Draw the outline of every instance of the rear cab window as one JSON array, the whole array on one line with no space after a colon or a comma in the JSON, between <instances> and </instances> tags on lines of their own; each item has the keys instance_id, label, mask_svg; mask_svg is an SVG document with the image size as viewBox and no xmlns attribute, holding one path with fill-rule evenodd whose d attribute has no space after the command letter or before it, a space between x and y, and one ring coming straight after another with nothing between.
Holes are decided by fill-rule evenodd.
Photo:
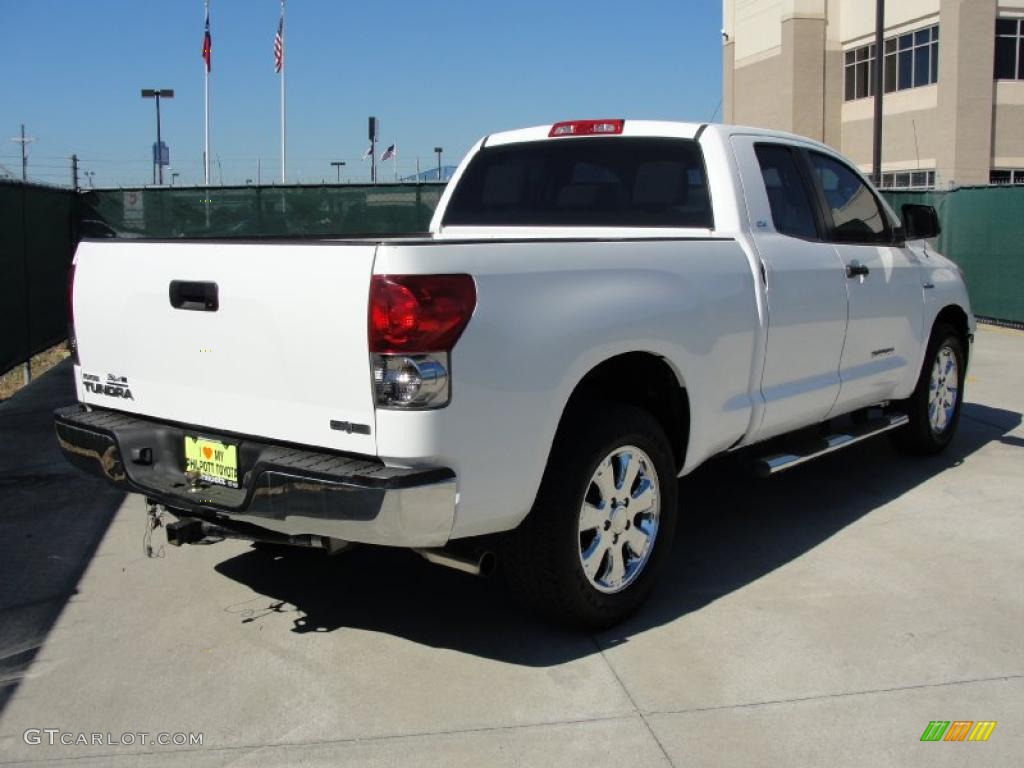
<instances>
[{"instance_id":1,"label":"rear cab window","mask_svg":"<svg viewBox=\"0 0 1024 768\"><path fill-rule=\"evenodd\" d=\"M485 147L471 161L454 190L443 217L442 226L535 226L713 228L713 217L703 156L699 144L695 140L636 137L558 139Z\"/></svg>"}]
</instances>

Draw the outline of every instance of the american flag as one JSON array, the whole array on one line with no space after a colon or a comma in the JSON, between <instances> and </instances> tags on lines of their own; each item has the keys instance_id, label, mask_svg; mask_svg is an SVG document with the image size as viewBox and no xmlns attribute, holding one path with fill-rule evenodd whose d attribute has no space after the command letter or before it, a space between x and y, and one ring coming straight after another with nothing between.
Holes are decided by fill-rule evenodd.
<instances>
[{"instance_id":1,"label":"american flag","mask_svg":"<svg viewBox=\"0 0 1024 768\"><path fill-rule=\"evenodd\" d=\"M274 38L274 63L276 73L281 73L283 66L283 45L283 27L284 19L282 6L282 12L277 31Z\"/></svg>"},{"instance_id":2,"label":"american flag","mask_svg":"<svg viewBox=\"0 0 1024 768\"><path fill-rule=\"evenodd\" d=\"M369 157L370 157L373 152L373 144L371 143L363 154L361 160L365 161Z\"/></svg>"},{"instance_id":3,"label":"american flag","mask_svg":"<svg viewBox=\"0 0 1024 768\"><path fill-rule=\"evenodd\" d=\"M398 153L395 144L391 144L385 151L381 156L381 161L385 161L396 157Z\"/></svg>"},{"instance_id":4,"label":"american flag","mask_svg":"<svg viewBox=\"0 0 1024 768\"><path fill-rule=\"evenodd\" d=\"M205 30L202 48L202 57L205 62L206 70L209 73L211 69L211 63L212 41L210 30L209 13L208 8L206 12Z\"/></svg>"}]
</instances>

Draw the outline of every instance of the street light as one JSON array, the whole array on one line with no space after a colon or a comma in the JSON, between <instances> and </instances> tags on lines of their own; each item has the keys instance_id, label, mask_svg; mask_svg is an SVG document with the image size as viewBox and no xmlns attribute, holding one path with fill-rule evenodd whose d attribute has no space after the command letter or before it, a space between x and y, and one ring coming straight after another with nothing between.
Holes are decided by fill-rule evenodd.
<instances>
[{"instance_id":1,"label":"street light","mask_svg":"<svg viewBox=\"0 0 1024 768\"><path fill-rule=\"evenodd\" d=\"M174 89L142 89L141 94L142 98L154 98L156 103L156 113L157 139L156 150L154 154L154 184L156 184L159 175L159 184L163 185L163 158L161 136L160 107L160 98L174 98Z\"/></svg>"},{"instance_id":2,"label":"street light","mask_svg":"<svg viewBox=\"0 0 1024 768\"><path fill-rule=\"evenodd\" d=\"M346 165L346 161L333 161L329 164L335 167L337 172L337 183L340 184L340 171L341 167Z\"/></svg>"},{"instance_id":3,"label":"street light","mask_svg":"<svg viewBox=\"0 0 1024 768\"><path fill-rule=\"evenodd\" d=\"M171 186L174 186L177 179L180 175L180 173L178 172L172 172L171 177Z\"/></svg>"},{"instance_id":4,"label":"street light","mask_svg":"<svg viewBox=\"0 0 1024 768\"><path fill-rule=\"evenodd\" d=\"M438 181L440 182L442 179L442 172L441 157L443 150L443 148L439 146L434 147L434 151L437 155L438 161Z\"/></svg>"},{"instance_id":5,"label":"street light","mask_svg":"<svg viewBox=\"0 0 1024 768\"><path fill-rule=\"evenodd\" d=\"M89 185L90 188L94 188L94 179L95 171L83 171L83 175L88 179Z\"/></svg>"}]
</instances>

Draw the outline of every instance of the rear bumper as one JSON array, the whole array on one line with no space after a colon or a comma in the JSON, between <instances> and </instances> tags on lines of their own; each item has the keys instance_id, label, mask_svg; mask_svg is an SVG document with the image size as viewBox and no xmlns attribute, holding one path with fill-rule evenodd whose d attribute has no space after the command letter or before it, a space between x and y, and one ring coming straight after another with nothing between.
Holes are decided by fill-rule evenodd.
<instances>
[{"instance_id":1,"label":"rear bumper","mask_svg":"<svg viewBox=\"0 0 1024 768\"><path fill-rule=\"evenodd\" d=\"M74 405L55 411L55 426L58 442L70 464L104 478L125 491L143 494L170 509L214 521L226 519L251 524L290 536L314 535L365 543L413 547L438 547L447 543L454 522L456 485L454 473L448 468L408 469L387 467L378 460L278 445L247 437L218 435L215 431L145 419L122 413ZM190 488L184 474L184 435L201 435L238 444L240 487L236 489L213 485Z\"/></svg>"}]
</instances>

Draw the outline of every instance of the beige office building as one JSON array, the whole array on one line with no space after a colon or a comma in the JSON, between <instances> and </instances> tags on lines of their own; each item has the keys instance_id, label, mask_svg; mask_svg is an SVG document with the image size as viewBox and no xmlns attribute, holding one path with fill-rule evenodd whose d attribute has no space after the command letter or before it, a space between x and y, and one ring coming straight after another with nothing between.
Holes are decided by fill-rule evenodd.
<instances>
[{"instance_id":1,"label":"beige office building","mask_svg":"<svg viewBox=\"0 0 1024 768\"><path fill-rule=\"evenodd\" d=\"M937 187L1024 182L1024 0L886 0L883 57L883 96L882 187ZM867 172L871 171L872 148L875 0L723 0L723 111L725 122L777 128L814 138L836 147Z\"/></svg>"}]
</instances>

